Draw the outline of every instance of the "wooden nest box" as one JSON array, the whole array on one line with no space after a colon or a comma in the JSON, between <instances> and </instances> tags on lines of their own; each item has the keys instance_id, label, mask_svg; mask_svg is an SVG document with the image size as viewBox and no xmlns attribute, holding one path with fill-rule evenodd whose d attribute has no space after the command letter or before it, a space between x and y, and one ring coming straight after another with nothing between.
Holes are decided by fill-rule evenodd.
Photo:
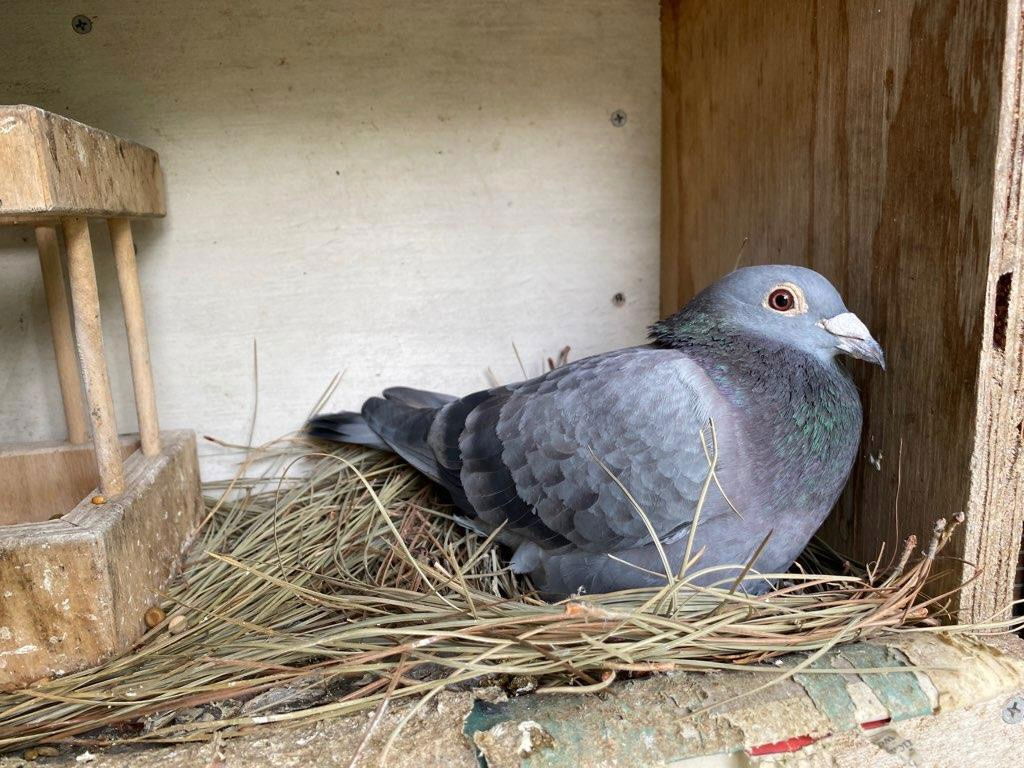
<instances>
[{"instance_id":1,"label":"wooden nest box","mask_svg":"<svg viewBox=\"0 0 1024 768\"><path fill-rule=\"evenodd\" d=\"M201 509L194 435L189 431L159 432L153 383L130 218L165 215L162 171L155 151L33 107L0 105L0 224L34 226L68 433L67 442L0 446L0 685L19 684L88 666L132 645L144 631L143 615L167 580ZM118 436L102 337L100 306L87 218L104 218L109 228L123 305L140 433L136 436ZM63 230L70 289L69 304L57 229Z\"/></svg>"}]
</instances>

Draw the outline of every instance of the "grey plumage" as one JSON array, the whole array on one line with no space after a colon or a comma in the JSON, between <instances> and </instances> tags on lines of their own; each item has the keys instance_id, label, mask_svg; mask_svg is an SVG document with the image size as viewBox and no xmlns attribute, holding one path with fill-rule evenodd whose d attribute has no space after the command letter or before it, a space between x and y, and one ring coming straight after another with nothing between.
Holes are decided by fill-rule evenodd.
<instances>
[{"instance_id":1,"label":"grey plumage","mask_svg":"<svg viewBox=\"0 0 1024 768\"><path fill-rule=\"evenodd\" d=\"M787 570L832 507L852 468L860 437L861 409L858 394L835 356L841 352L883 364L881 350L825 278L810 270L782 266L739 269L695 297L682 311L651 328L651 343L582 359L533 379L457 398L397 387L365 402L361 414L343 413L317 417L308 424L312 436L390 448L449 492L470 526L486 532L504 524L499 539L514 550L512 568L530 573L543 592L555 597L581 590L595 592L665 583L664 565L647 525L653 527L674 573L681 567L699 497L708 485L693 544L699 583L731 582L768 534L754 568L765 574ZM716 482L709 481L709 457L716 456ZM623 487L647 516L644 522Z\"/></svg>"}]
</instances>

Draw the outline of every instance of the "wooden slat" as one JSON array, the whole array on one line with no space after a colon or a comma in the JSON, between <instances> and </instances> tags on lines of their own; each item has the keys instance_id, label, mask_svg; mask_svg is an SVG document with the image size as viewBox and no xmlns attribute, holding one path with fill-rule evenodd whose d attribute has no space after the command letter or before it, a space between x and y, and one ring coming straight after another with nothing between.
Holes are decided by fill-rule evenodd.
<instances>
[{"instance_id":1,"label":"wooden slat","mask_svg":"<svg viewBox=\"0 0 1024 768\"><path fill-rule=\"evenodd\" d=\"M165 214L164 183L157 153L145 147L61 116L30 106L0 106L0 224L63 216L130 217L161 216Z\"/></svg>"},{"instance_id":2,"label":"wooden slat","mask_svg":"<svg viewBox=\"0 0 1024 768\"><path fill-rule=\"evenodd\" d=\"M11 525L46 521L57 515L67 514L97 487L99 478L92 444L50 443L0 445L0 527ZM131 435L120 438L122 459L127 459L139 446L138 438Z\"/></svg>"},{"instance_id":3,"label":"wooden slat","mask_svg":"<svg viewBox=\"0 0 1024 768\"><path fill-rule=\"evenodd\" d=\"M129 220L117 218L107 221L115 258L125 321L142 449L146 456L155 456L160 452L159 439L159 430L154 386L134 241Z\"/></svg>"},{"instance_id":4,"label":"wooden slat","mask_svg":"<svg viewBox=\"0 0 1024 768\"><path fill-rule=\"evenodd\" d=\"M883 540L891 547L910 532L925 536L935 518L966 511L968 521L950 554L985 558L982 577L963 596L963 618L978 618L1011 595L1013 565L1021 537L1021 315L1022 260L1018 210L1021 141L1017 132L1020 0L978 3L961 0L892 0L825 3L808 0L732 0L728 3L664 0L664 37L663 277L663 311L669 313L700 288L732 269L742 248L742 263L790 263L810 266L830 277L887 350L888 372L857 363L852 366L865 403L866 423L861 453L848 489L826 527L827 538L854 557L873 559ZM957 586L965 574L952 560L938 590ZM1000 299L997 282L1008 273L1012 288Z\"/></svg>"},{"instance_id":5,"label":"wooden slat","mask_svg":"<svg viewBox=\"0 0 1024 768\"><path fill-rule=\"evenodd\" d=\"M35 233L49 315L56 365L64 409L69 443L84 444L88 438L85 403L82 393L68 298L56 230L50 226L35 227Z\"/></svg>"},{"instance_id":6,"label":"wooden slat","mask_svg":"<svg viewBox=\"0 0 1024 768\"><path fill-rule=\"evenodd\" d=\"M88 224L84 218L73 217L62 220L67 252L77 347L88 404L101 489L106 496L112 497L124 492L124 473L106 359L105 359L99 299Z\"/></svg>"},{"instance_id":7,"label":"wooden slat","mask_svg":"<svg viewBox=\"0 0 1024 768\"><path fill-rule=\"evenodd\" d=\"M967 559L985 564L981 577L966 587L963 600L971 620L982 621L1004 608L1007 585L1018 583L1017 568L1021 560L1014 556L1024 528L1024 334L1024 218L1021 204L1022 170L1024 166L1024 127L1020 118L1024 88L1021 66L1024 61L1024 4L1011 2L1007 18L999 131L993 189L992 241L985 297L985 324L978 382L977 407L969 505L974 523L967 528L964 551Z\"/></svg>"}]
</instances>

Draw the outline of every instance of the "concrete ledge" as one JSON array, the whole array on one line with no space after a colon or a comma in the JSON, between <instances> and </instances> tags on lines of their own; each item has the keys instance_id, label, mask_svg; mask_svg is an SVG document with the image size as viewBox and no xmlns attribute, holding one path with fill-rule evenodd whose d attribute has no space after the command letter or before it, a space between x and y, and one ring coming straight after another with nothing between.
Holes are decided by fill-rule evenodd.
<instances>
[{"instance_id":1,"label":"concrete ledge","mask_svg":"<svg viewBox=\"0 0 1024 768\"><path fill-rule=\"evenodd\" d=\"M826 766L857 764L838 760L847 751L891 757L894 765L947 765L942 762L898 762L915 751L913 743L907 743L905 723L926 723L935 717L981 705L988 719L958 733L964 748L948 765L1011 766L1004 758L1024 751L1024 723L1005 724L999 714L1008 697L1024 690L1024 643L1012 643L1003 650L967 637L910 632L884 641L847 644L828 652L808 670L763 689L771 674L738 671L677 674L626 682L596 696L576 695L520 697L492 703L477 701L466 721L466 731L488 768L591 766L671 766L675 768L744 768L755 765ZM980 748L974 738L992 738L988 751L993 761L958 761ZM799 655L782 661L790 667L804 658ZM851 669L876 670L856 674Z\"/></svg>"}]
</instances>

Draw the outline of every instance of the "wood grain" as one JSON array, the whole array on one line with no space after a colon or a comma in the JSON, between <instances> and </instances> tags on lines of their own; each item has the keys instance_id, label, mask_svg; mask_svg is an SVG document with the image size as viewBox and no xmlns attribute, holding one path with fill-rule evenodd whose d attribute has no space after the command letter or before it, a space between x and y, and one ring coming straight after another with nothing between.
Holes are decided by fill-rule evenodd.
<instances>
[{"instance_id":1,"label":"wood grain","mask_svg":"<svg viewBox=\"0 0 1024 768\"><path fill-rule=\"evenodd\" d=\"M1004 352L992 353L999 274L1021 270L1015 198L1020 165L1013 110L1020 58L1017 36L1020 1L981 3L953 0L703 2L665 0L663 74L663 273L676 284L663 287L663 312L670 312L700 288L733 268L742 249L742 263L790 263L810 266L828 275L885 347L890 363L887 373L855 362L852 366L864 400L866 421L861 454L848 489L824 531L831 542L854 557L871 559L886 541L890 551L908 532L926 536L935 518L965 512L968 520L950 555L985 556L981 579L963 595L964 618L976 617L975 606L1008 602L1012 588L1012 568L1021 538L1021 512L1012 509L1021 494L1020 449L1020 277L1014 282ZM937 590L955 587L972 572L951 560Z\"/></svg>"},{"instance_id":2,"label":"wood grain","mask_svg":"<svg viewBox=\"0 0 1024 768\"><path fill-rule=\"evenodd\" d=\"M178 562L183 543L192 532L202 509L194 433L187 431L162 433L160 454L151 458L136 450L125 462L127 489L121 498L102 504L91 503L91 489L61 519L0 526L0 580L6 596L0 603L0 656L0 685L26 682L91 666L132 645L144 631L143 614L158 598ZM42 462L43 472L55 453L66 457L84 452L82 447L39 450L33 448L20 454ZM0 454L0 463L15 452L9 448Z\"/></svg>"},{"instance_id":3,"label":"wood grain","mask_svg":"<svg viewBox=\"0 0 1024 768\"><path fill-rule=\"evenodd\" d=\"M104 346L99 298L88 224L84 218L72 217L62 221L67 251L77 348L82 371L91 422L101 489L106 496L116 496L124 490L123 464L118 443L118 436Z\"/></svg>"},{"instance_id":4,"label":"wood grain","mask_svg":"<svg viewBox=\"0 0 1024 768\"><path fill-rule=\"evenodd\" d=\"M165 215L164 184L158 154L151 149L59 115L28 105L0 106L0 223L21 222L44 216L152 217Z\"/></svg>"},{"instance_id":5,"label":"wood grain","mask_svg":"<svg viewBox=\"0 0 1024 768\"><path fill-rule=\"evenodd\" d=\"M1015 555L1014 543L1021 541L1024 522L1024 447L1021 440L1024 429L1024 220L1021 206L1022 172L1024 168L1024 128L1020 119L1024 86L1021 68L1024 57L1024 7L1013 2L1008 11L1003 71L1002 98L994 180L992 239L985 298L986 312L979 374L969 509L976 511L973 524L967 528L964 546L965 558L985 565L979 579L966 585L964 594L965 618L983 622L1004 608L1006 585L1016 582L1015 600L1024 597L1016 566L1024 561Z\"/></svg>"},{"instance_id":6,"label":"wood grain","mask_svg":"<svg viewBox=\"0 0 1024 768\"><path fill-rule=\"evenodd\" d=\"M74 339L68 298L56 229L51 226L40 226L35 228L35 233L49 317L59 383L61 391L69 442L76 444L85 443L89 437Z\"/></svg>"},{"instance_id":7,"label":"wood grain","mask_svg":"<svg viewBox=\"0 0 1024 768\"><path fill-rule=\"evenodd\" d=\"M43 442L28 444L8 444L0 446L0 526L48 521L55 516L67 514L100 483L93 446L87 443L78 445L60 442ZM139 439L132 434L120 438L121 455L126 460L139 446Z\"/></svg>"},{"instance_id":8,"label":"wood grain","mask_svg":"<svg viewBox=\"0 0 1024 768\"><path fill-rule=\"evenodd\" d=\"M115 258L125 321L142 450L149 457L159 453L159 430L154 385L140 283L130 221L121 217L108 220L108 226Z\"/></svg>"}]
</instances>

